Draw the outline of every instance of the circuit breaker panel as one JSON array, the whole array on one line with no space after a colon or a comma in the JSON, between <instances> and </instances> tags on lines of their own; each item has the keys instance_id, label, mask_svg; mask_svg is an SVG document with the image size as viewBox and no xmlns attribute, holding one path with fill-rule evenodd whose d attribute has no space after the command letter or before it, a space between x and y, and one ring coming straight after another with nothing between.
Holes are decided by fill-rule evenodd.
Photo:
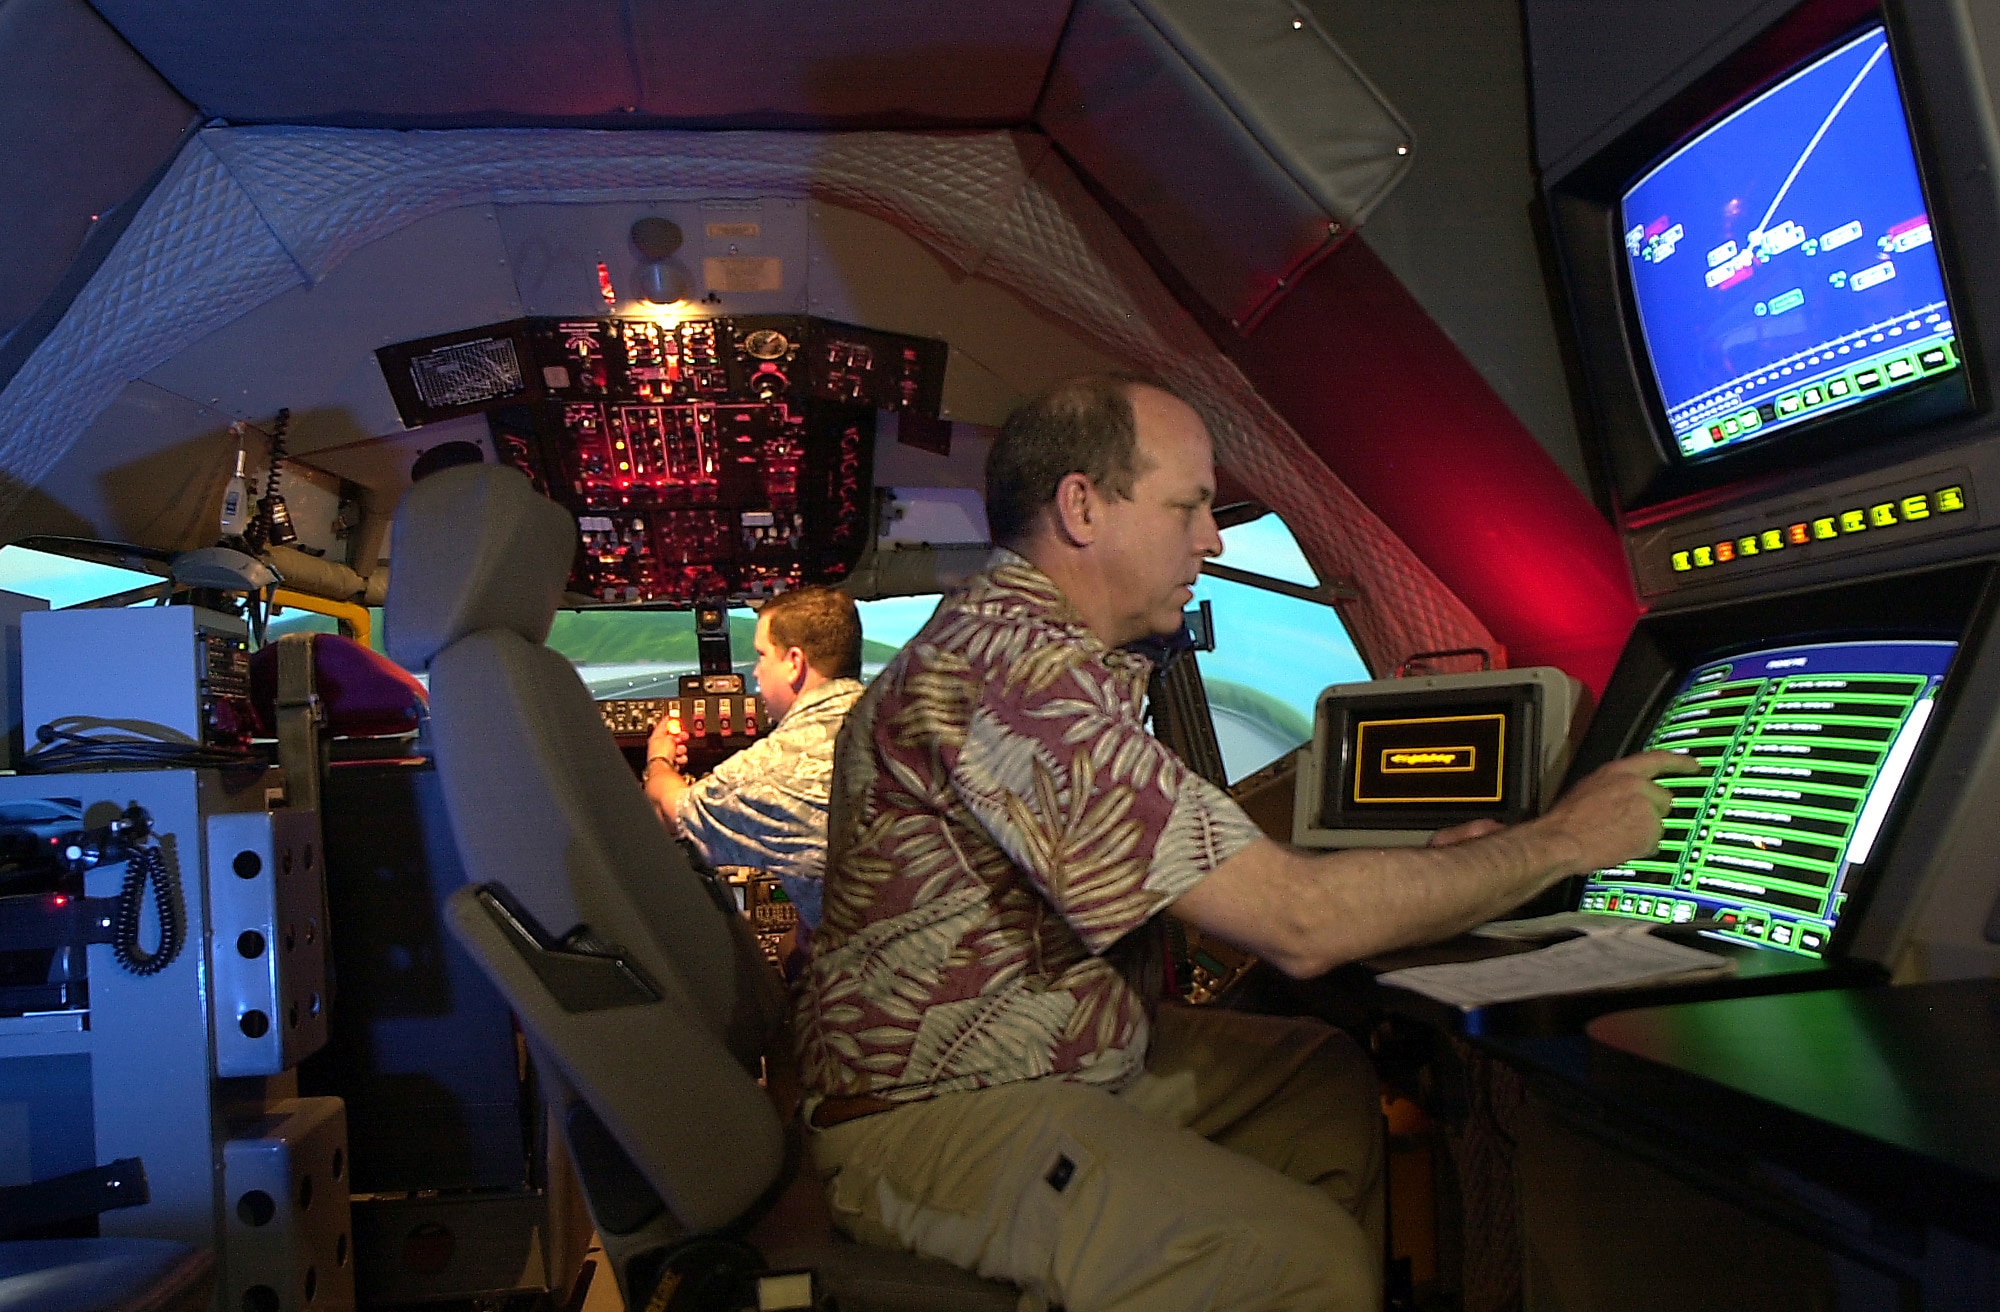
<instances>
[{"instance_id":1,"label":"circuit breaker panel","mask_svg":"<svg viewBox=\"0 0 2000 1312\"><path fill-rule=\"evenodd\" d=\"M850 572L869 541L874 432L880 411L891 411L912 435L937 429L947 344L796 315L684 319L529 319L384 348L377 354L404 421L412 426L484 410L498 456L578 517L580 542L569 590L608 603L760 600L800 584L837 582Z\"/></svg>"}]
</instances>

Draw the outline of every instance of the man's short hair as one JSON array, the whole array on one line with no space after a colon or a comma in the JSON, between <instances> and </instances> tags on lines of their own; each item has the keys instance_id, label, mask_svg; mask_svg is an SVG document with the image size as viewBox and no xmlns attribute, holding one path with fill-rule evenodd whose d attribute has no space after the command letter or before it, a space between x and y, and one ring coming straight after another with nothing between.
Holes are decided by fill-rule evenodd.
<instances>
[{"instance_id":1,"label":"man's short hair","mask_svg":"<svg viewBox=\"0 0 2000 1312\"><path fill-rule=\"evenodd\" d=\"M779 594L759 607L759 618L769 618L768 632L771 643L781 650L800 647L810 667L825 678L859 678L862 656L862 631L857 606L851 597L836 588L808 585Z\"/></svg>"},{"instance_id":2,"label":"man's short hair","mask_svg":"<svg viewBox=\"0 0 2000 1312\"><path fill-rule=\"evenodd\" d=\"M1030 535L1042 510L1054 501L1059 482L1070 473L1083 473L1101 492L1128 500L1139 473L1132 389L1143 386L1174 394L1154 380L1118 373L1083 375L1060 382L1015 410L1005 422L986 460L986 507L992 540L1000 546L1016 545Z\"/></svg>"}]
</instances>

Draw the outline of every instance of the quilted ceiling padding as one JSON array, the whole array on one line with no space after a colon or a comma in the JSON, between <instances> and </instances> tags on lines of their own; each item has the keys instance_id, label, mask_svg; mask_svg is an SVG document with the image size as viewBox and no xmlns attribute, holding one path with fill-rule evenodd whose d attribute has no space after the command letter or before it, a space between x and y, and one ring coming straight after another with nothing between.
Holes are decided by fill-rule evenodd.
<instances>
[{"instance_id":1,"label":"quilted ceiling padding","mask_svg":"<svg viewBox=\"0 0 2000 1312\"><path fill-rule=\"evenodd\" d=\"M1254 494L1285 517L1320 576L1350 580L1362 596L1343 610L1363 655L1380 671L1421 650L1496 645L1487 630L1323 464L1209 341L1041 137L1014 133L716 133L513 130L408 133L312 128L217 128L200 133L56 329L0 396L0 470L21 490L42 476L121 388L209 332L285 289L320 278L359 246L433 213L464 205L688 198L726 194L810 196L882 217L913 234L955 267L1000 285L1073 324L1138 369L1172 380L1203 413L1217 439L1219 460Z\"/></svg>"}]
</instances>

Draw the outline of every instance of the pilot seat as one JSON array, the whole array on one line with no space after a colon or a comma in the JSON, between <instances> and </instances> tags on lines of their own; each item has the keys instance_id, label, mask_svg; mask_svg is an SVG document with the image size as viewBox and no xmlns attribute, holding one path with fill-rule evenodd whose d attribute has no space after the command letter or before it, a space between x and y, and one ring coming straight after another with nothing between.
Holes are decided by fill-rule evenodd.
<instances>
[{"instance_id":1,"label":"pilot seat","mask_svg":"<svg viewBox=\"0 0 2000 1312\"><path fill-rule=\"evenodd\" d=\"M397 514L385 629L389 653L408 669L429 668L433 743L446 809L470 881L449 900L450 927L517 1013L627 1307L730 1309L755 1305L758 1273L810 1269L844 1312L1013 1309L1018 1292L929 1259L835 1239L824 1217L796 1118L778 1107L791 1057L784 990L725 891L697 872L658 821L570 662L544 645L577 547L576 522L513 469L481 465L447 469L413 486Z\"/></svg>"}]
</instances>

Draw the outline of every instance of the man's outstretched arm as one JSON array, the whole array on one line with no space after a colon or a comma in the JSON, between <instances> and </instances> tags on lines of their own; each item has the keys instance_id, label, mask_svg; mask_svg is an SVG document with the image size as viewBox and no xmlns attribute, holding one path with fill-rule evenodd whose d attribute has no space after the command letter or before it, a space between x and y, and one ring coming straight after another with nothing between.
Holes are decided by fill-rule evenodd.
<instances>
[{"instance_id":1,"label":"man's outstretched arm","mask_svg":"<svg viewBox=\"0 0 2000 1312\"><path fill-rule=\"evenodd\" d=\"M1293 977L1308 978L1346 962L1395 948L1442 939L1504 913L1562 878L1616 864L1656 848L1672 796L1652 779L1661 774L1693 773L1698 767L1689 756L1658 750L1614 762L1588 776L1539 819L1445 847L1307 853L1262 839L1228 859L1172 905L1173 913L1200 929L1257 954Z\"/></svg>"}]
</instances>

